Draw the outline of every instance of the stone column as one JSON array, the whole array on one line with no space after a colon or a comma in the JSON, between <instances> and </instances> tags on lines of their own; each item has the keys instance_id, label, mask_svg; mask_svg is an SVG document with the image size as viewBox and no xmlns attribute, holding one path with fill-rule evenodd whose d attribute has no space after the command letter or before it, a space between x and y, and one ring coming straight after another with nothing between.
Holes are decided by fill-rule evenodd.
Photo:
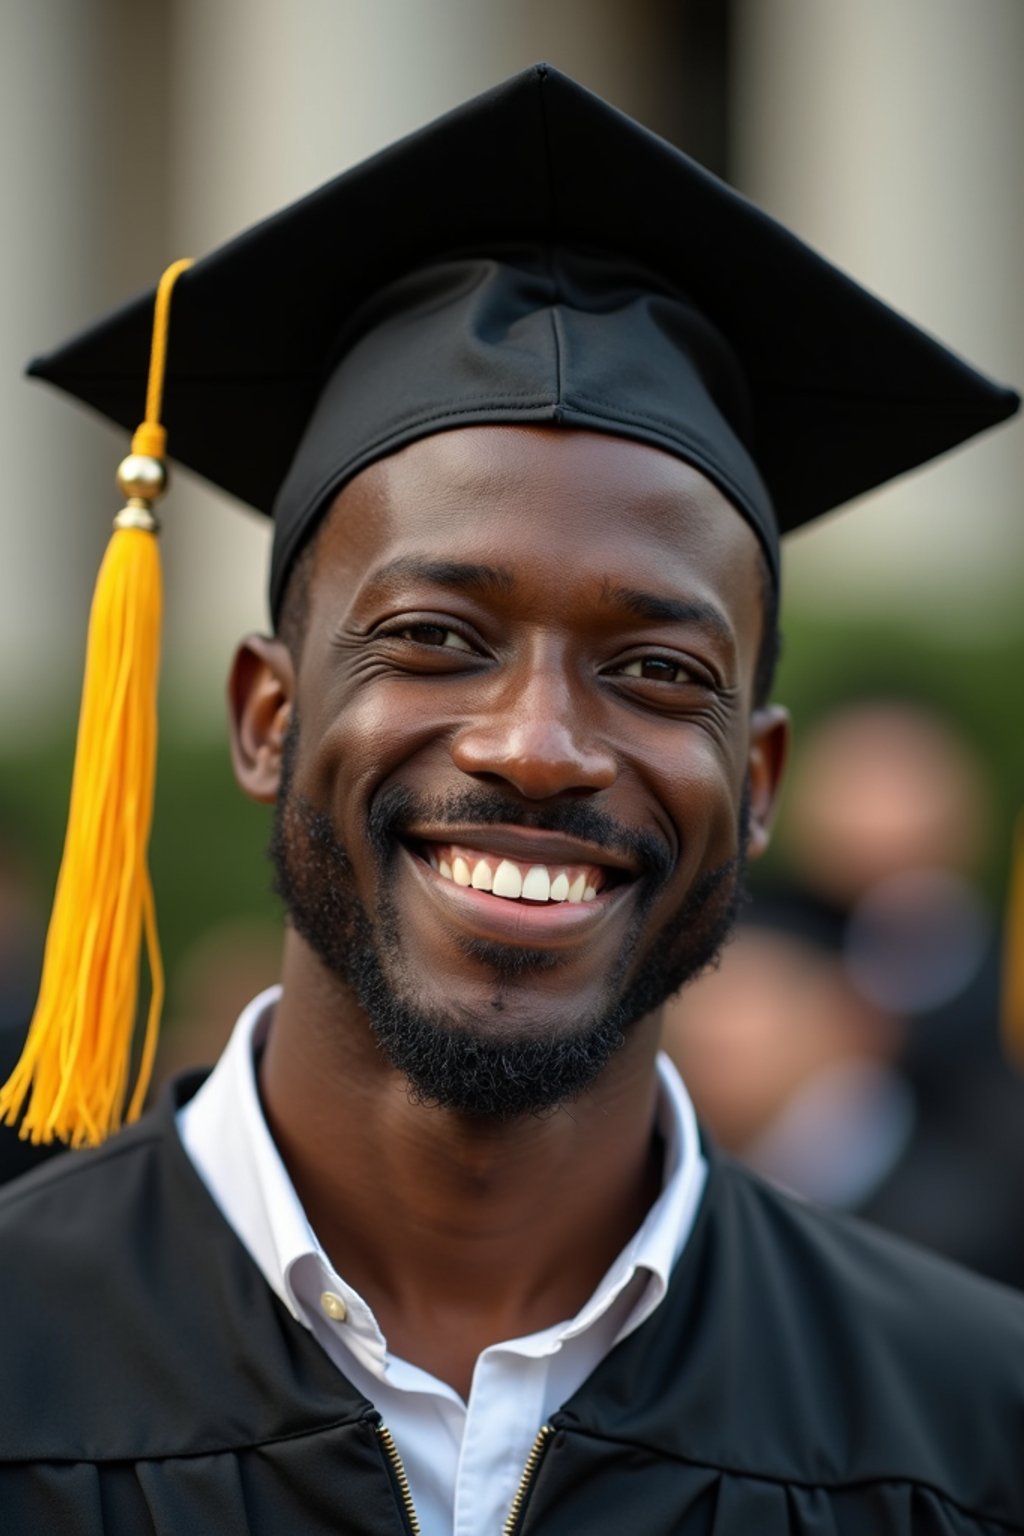
<instances>
[{"instance_id":1,"label":"stone column","mask_svg":"<svg viewBox=\"0 0 1024 1536\"><path fill-rule=\"evenodd\" d=\"M1024 5L1010 0L734 0L733 175L742 188L852 274L996 377L1022 386L1024 375L1024 97L1019 85L1024 46ZM790 540L788 575L791 597L808 606L897 606L948 631L1018 620L1024 556L1024 431L1018 421Z\"/></svg>"}]
</instances>

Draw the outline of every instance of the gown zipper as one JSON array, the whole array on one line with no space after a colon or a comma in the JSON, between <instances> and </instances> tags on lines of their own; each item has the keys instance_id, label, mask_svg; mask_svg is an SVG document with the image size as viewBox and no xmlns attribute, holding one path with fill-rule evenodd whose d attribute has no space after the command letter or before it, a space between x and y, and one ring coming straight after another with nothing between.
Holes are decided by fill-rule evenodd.
<instances>
[{"instance_id":1,"label":"gown zipper","mask_svg":"<svg viewBox=\"0 0 1024 1536\"><path fill-rule=\"evenodd\" d=\"M402 1460L391 1432L382 1421L378 1421L375 1428L393 1473L411 1536L421 1536L420 1526L412 1498L407 1475Z\"/></svg>"},{"instance_id":2,"label":"gown zipper","mask_svg":"<svg viewBox=\"0 0 1024 1536\"><path fill-rule=\"evenodd\" d=\"M514 1536L521 1520L529 1490L544 1455L548 1440L554 1433L554 1427L550 1424L544 1424L539 1431L531 1449L502 1531L502 1536Z\"/></svg>"},{"instance_id":3,"label":"gown zipper","mask_svg":"<svg viewBox=\"0 0 1024 1536\"><path fill-rule=\"evenodd\" d=\"M539 1431L531 1449L507 1517L503 1526L501 1536L514 1536L518 1528L533 1479L543 1458L547 1443L554 1432L552 1424L544 1424ZM421 1536L420 1526L412 1498L406 1471L392 1434L379 1417L374 1427L392 1470L409 1530L411 1536Z\"/></svg>"}]
</instances>

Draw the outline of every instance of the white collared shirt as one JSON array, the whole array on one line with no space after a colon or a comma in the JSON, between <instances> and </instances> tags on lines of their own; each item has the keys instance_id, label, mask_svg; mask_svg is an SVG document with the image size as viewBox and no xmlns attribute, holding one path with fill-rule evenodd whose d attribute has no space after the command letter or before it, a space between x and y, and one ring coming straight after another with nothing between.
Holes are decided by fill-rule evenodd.
<instances>
[{"instance_id":1,"label":"white collared shirt","mask_svg":"<svg viewBox=\"0 0 1024 1536\"><path fill-rule=\"evenodd\" d=\"M665 1143L663 1188L642 1224L576 1317L529 1336L492 1345L478 1356L468 1401L432 1374L392 1354L370 1307L335 1269L311 1228L263 1116L257 1086L254 1055L266 1037L281 990L275 986L246 1007L214 1072L176 1118L183 1145L219 1207L277 1295L300 1323L310 1329L337 1367L379 1410L401 1453L423 1536L473 1536L502 1529L539 1427L584 1381L615 1344L639 1326L660 1304L696 1217L706 1177L693 1108L681 1080L665 1056L659 1058L658 1124ZM328 1316L323 1297L337 1298L326 1305L344 1319Z\"/></svg>"}]
</instances>

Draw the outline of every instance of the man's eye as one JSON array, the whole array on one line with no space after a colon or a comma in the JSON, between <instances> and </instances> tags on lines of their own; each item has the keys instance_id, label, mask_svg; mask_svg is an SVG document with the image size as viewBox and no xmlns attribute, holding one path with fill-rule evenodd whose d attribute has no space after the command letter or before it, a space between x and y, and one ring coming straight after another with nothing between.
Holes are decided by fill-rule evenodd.
<instances>
[{"instance_id":1,"label":"man's eye","mask_svg":"<svg viewBox=\"0 0 1024 1536\"><path fill-rule=\"evenodd\" d=\"M398 632L399 638L408 638L420 644L468 652L472 649L458 632L441 625L426 623L408 625Z\"/></svg>"},{"instance_id":2,"label":"man's eye","mask_svg":"<svg viewBox=\"0 0 1024 1536\"><path fill-rule=\"evenodd\" d=\"M626 663L620 670L623 675L650 680L673 683L687 680L690 675L686 667L665 658L653 657L643 657Z\"/></svg>"}]
</instances>

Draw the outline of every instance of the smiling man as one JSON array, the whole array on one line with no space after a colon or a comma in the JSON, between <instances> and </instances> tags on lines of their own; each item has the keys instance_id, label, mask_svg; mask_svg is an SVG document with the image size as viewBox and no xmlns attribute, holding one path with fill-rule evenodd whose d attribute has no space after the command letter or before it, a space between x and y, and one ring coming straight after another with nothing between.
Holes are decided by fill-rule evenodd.
<instances>
[{"instance_id":1,"label":"smiling man","mask_svg":"<svg viewBox=\"0 0 1024 1536\"><path fill-rule=\"evenodd\" d=\"M684 1086L658 1051L662 1002L713 960L733 923L746 859L764 851L785 754L788 720L769 700L776 641L778 534L1011 414L1016 397L981 378L680 155L553 71L539 67L463 108L194 266L176 297L167 411L176 455L275 517L271 602L276 631L241 644L230 680L233 764L243 791L276 807L272 857L288 923L281 987L253 1001L212 1075L180 1082L159 1109L97 1153L77 1155L7 1192L0 1214L7 1264L4 1317L33 1294L40 1316L3 1337L0 1508L18 1533L458 1533L875 1533L1024 1531L1024 1307L1014 1295L772 1192L701 1144ZM34 366L120 421L133 416L151 298Z\"/></svg>"}]
</instances>

